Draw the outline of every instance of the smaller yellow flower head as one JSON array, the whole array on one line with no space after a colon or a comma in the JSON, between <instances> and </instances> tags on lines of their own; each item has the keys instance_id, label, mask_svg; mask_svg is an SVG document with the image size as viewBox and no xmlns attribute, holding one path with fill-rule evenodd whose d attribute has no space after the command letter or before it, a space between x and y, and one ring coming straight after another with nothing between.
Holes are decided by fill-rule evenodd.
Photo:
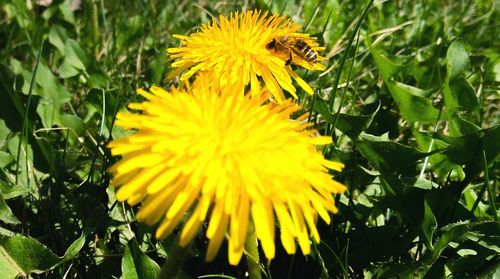
<instances>
[{"instance_id":1,"label":"smaller yellow flower head","mask_svg":"<svg viewBox=\"0 0 500 279\"><path fill-rule=\"evenodd\" d=\"M175 35L173 36L181 40L181 47L168 48L168 54L176 61L171 64L175 69L166 78L170 79L182 73L180 80L186 80L199 71L209 72L218 83L220 87L227 87L231 91L243 95L246 86L250 84L251 92L253 96L259 92L259 77L263 80L265 86L278 102L282 102L285 98L282 89L287 91L297 98L296 89L292 83L292 77L308 94L313 94L311 87L293 71L287 63L291 62L305 68L312 70L325 70L324 66L318 62L326 59L316 53L324 49L318 45L315 38L303 33L298 33L299 26L283 16L263 14L257 11L250 11L240 14L236 13L228 17L220 16L218 23L215 19L211 24L204 24L199 31L189 36ZM281 42L280 38L286 38L286 43L270 48L271 42ZM307 59L304 53L314 54L314 63ZM296 47L294 42L301 41L300 47Z\"/></svg>"},{"instance_id":2,"label":"smaller yellow flower head","mask_svg":"<svg viewBox=\"0 0 500 279\"><path fill-rule=\"evenodd\" d=\"M331 138L316 136L302 116L295 120L290 120L290 114L300 109L289 100L281 104L262 104L261 98L245 96L215 89L202 80L194 84L188 91L174 89L170 93L158 87L151 87L149 92L139 89L138 93L148 100L128 106L142 113L118 113L116 122L118 126L137 131L133 135L115 140L109 144L113 155L124 157L109 169L115 175L111 183L117 188L116 199L133 205L143 202L137 215L137 219L150 225L160 223L156 231L156 238L165 238L183 221L183 228L180 235L180 246L186 246L198 232L203 222L207 221L206 237L210 240L205 259L210 260L215 257L226 234L229 242L228 249L229 263L237 265L243 253L249 220L253 220L257 236L268 259L275 258L275 217L279 223L281 230L281 242L288 253L296 253L296 239L304 254L310 254L310 235L318 243L320 239L315 223L318 215L326 222L330 222L329 212L337 212L332 194L345 192L345 186L333 180L327 168L341 171L343 164L325 160L314 145L331 143Z\"/></svg>"}]
</instances>

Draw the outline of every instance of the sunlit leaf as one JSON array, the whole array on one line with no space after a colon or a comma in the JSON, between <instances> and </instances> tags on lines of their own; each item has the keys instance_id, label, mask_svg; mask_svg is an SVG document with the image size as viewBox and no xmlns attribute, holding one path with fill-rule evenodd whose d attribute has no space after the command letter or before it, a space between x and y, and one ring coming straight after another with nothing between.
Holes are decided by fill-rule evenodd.
<instances>
[{"instance_id":1,"label":"sunlit leaf","mask_svg":"<svg viewBox=\"0 0 500 279\"><path fill-rule=\"evenodd\" d=\"M65 46L65 61L69 64L77 69L81 70L85 70L89 65L89 58L85 50L81 47L79 43L74 40L71 39L66 41Z\"/></svg>"},{"instance_id":2,"label":"sunlit leaf","mask_svg":"<svg viewBox=\"0 0 500 279\"><path fill-rule=\"evenodd\" d=\"M48 270L53 266L58 263L60 259L48 248L33 238L20 235L17 235L12 237L0 237L1 256L0 257L0 271L3 274L12 278L20 275L34 273L42 273Z\"/></svg>"},{"instance_id":3,"label":"sunlit leaf","mask_svg":"<svg viewBox=\"0 0 500 279\"><path fill-rule=\"evenodd\" d=\"M0 221L4 222L8 224L19 224L20 222L18 218L13 214L11 209L9 207L5 202L3 196L2 198L2 193L0 193Z\"/></svg>"},{"instance_id":4,"label":"sunlit leaf","mask_svg":"<svg viewBox=\"0 0 500 279\"><path fill-rule=\"evenodd\" d=\"M60 264L75 257L83 246L86 237L82 236L73 243L67 250L63 257L58 257L48 248L33 238L20 235L16 235L11 237L6 237L0 236L0 266L0 273L11 278L21 275L26 275L32 273L40 274L54 268Z\"/></svg>"},{"instance_id":5,"label":"sunlit leaf","mask_svg":"<svg viewBox=\"0 0 500 279\"><path fill-rule=\"evenodd\" d=\"M381 54L379 51L372 47L370 49L377 66L381 73L385 84L394 100L398 106L401 113L406 120L412 122L421 122L426 123L438 121L439 110L433 107L431 101L426 96L427 94L422 90L413 86L394 81L393 75L397 73L401 66L388 59L385 55Z\"/></svg>"},{"instance_id":6,"label":"sunlit leaf","mask_svg":"<svg viewBox=\"0 0 500 279\"><path fill-rule=\"evenodd\" d=\"M58 25L53 25L50 30L49 35L49 42L57 48L60 53L64 54L65 52L65 43L68 39L69 36L66 30L62 26Z\"/></svg>"},{"instance_id":7,"label":"sunlit leaf","mask_svg":"<svg viewBox=\"0 0 500 279\"><path fill-rule=\"evenodd\" d=\"M125 249L124 255L122 261L121 267L124 279L143 279L150 278L152 279L157 278L159 271L159 265L150 258L141 250L136 241L133 237L129 242Z\"/></svg>"},{"instance_id":8,"label":"sunlit leaf","mask_svg":"<svg viewBox=\"0 0 500 279\"><path fill-rule=\"evenodd\" d=\"M4 181L0 180L0 192L3 198L3 199L7 200L13 198L29 193L29 189L26 187L21 186L23 185L11 185L8 183Z\"/></svg>"},{"instance_id":9,"label":"sunlit leaf","mask_svg":"<svg viewBox=\"0 0 500 279\"><path fill-rule=\"evenodd\" d=\"M439 110L433 107L431 102L427 97L423 97L424 93L420 89L407 85L401 83L388 81L386 83L392 96L397 104L404 118L411 122L417 122L430 123L438 121Z\"/></svg>"},{"instance_id":10,"label":"sunlit leaf","mask_svg":"<svg viewBox=\"0 0 500 279\"><path fill-rule=\"evenodd\" d=\"M447 72L447 76L450 81L458 77L465 72L465 71L469 66L470 62L469 57L465 49L463 44L461 40L456 40L449 46L446 57Z\"/></svg>"}]
</instances>

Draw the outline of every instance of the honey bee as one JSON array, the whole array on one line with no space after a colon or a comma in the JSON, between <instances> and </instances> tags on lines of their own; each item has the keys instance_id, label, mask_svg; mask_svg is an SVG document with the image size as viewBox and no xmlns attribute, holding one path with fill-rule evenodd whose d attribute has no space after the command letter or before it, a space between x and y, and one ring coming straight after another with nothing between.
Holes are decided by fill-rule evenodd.
<instances>
[{"instance_id":1,"label":"honey bee","mask_svg":"<svg viewBox=\"0 0 500 279\"><path fill-rule=\"evenodd\" d=\"M270 50L273 48L275 52L282 53L286 53L290 58L286 61L286 65L289 65L292 61L292 53L311 63L315 63L317 60L317 54L304 40L287 36L281 36L277 38L274 38L271 42L266 45L266 48Z\"/></svg>"}]
</instances>

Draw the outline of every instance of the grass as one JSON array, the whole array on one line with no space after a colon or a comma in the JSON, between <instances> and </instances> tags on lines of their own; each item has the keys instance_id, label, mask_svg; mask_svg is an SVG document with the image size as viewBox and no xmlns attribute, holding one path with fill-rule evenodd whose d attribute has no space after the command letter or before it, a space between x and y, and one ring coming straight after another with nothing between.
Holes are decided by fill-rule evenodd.
<instances>
[{"instance_id":1,"label":"grass","mask_svg":"<svg viewBox=\"0 0 500 279\"><path fill-rule=\"evenodd\" d=\"M138 98L134 89L155 84L168 88L177 81L164 82L164 77L171 67L165 50L179 43L172 34L188 34L213 17L244 9L261 9L287 15L311 34L317 35L326 47L327 70L320 74L297 69L317 93L313 97L301 92L298 103L311 113L310 119L321 133L334 135L335 143L324 150L325 157L344 162L347 168L335 178L350 187L345 195L337 197L340 211L329 226L318 222L322 241L307 258L299 254L290 256L280 249L271 265L263 264L263 278L382 278L390 277L415 278L494 278L499 275L498 166L500 63L498 36L499 6L495 1L300 1L199 1L195 3L188 1L84 1L73 11L67 1L56 1L45 8L34 1L14 0L0 3L0 234L0 273L12 278L20 274L41 278L99 277L153 278L170 252L176 234L161 242L152 237L153 229L136 222L134 216L137 209L116 202L106 169L115 161L105 147L109 139L122 137L125 132L112 126L117 112ZM207 241L201 235L192 245L180 272L182 278L243 278L247 268L244 261L237 267L228 266L224 253L208 264L202 260Z\"/></svg>"}]
</instances>

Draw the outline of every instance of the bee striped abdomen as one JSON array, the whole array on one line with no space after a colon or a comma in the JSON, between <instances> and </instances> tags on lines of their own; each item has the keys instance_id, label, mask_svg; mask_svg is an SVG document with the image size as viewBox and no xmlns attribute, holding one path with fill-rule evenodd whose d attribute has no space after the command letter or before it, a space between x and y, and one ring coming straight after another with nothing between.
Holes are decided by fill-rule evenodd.
<instances>
[{"instance_id":1,"label":"bee striped abdomen","mask_svg":"<svg viewBox=\"0 0 500 279\"><path fill-rule=\"evenodd\" d=\"M298 54L300 54L305 59L309 62L313 63L316 62L317 56L316 52L305 42L302 40L296 40L294 44L294 48L296 48Z\"/></svg>"}]
</instances>

